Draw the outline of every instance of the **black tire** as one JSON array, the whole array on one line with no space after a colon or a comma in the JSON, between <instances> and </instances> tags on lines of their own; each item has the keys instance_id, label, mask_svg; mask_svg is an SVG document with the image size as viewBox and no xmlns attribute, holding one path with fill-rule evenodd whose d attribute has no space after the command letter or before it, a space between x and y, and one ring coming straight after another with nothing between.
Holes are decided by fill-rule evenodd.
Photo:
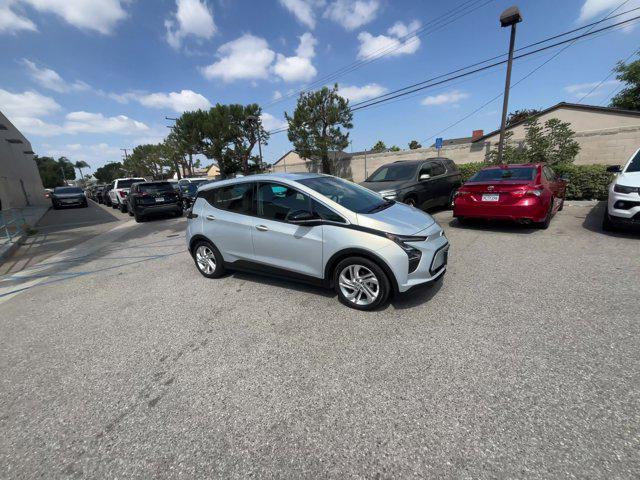
<instances>
[{"instance_id":1,"label":"black tire","mask_svg":"<svg viewBox=\"0 0 640 480\"><path fill-rule=\"evenodd\" d=\"M226 273L222 256L217 248L210 242L203 240L198 240L192 248L192 257L199 272L206 278L218 278L222 276ZM198 256L200 253L214 256L212 259L216 266L210 271L205 270L203 266L204 264L199 263Z\"/></svg>"},{"instance_id":2,"label":"black tire","mask_svg":"<svg viewBox=\"0 0 640 480\"><path fill-rule=\"evenodd\" d=\"M564 206L565 199L563 198L562 198L559 206L557 212L558 210L558 212L563 210Z\"/></svg>"},{"instance_id":3,"label":"black tire","mask_svg":"<svg viewBox=\"0 0 640 480\"><path fill-rule=\"evenodd\" d=\"M404 203L415 208L417 208L417 201L415 197L410 195L411 196L407 196L403 201L403 203Z\"/></svg>"},{"instance_id":4,"label":"black tire","mask_svg":"<svg viewBox=\"0 0 640 480\"><path fill-rule=\"evenodd\" d=\"M391 286L389 278L378 264L364 257L349 257L339 262L334 269L333 274L333 283L340 302L351 308L364 311L369 311L378 308L386 303L391 292ZM363 304L356 303L362 296L363 290L358 291L358 289L363 287L354 288L353 291L356 296L354 300L349 299L345 294L340 284L340 276L351 265L360 271L363 269L357 267L363 267L375 276L377 283L377 295L374 300L369 303ZM371 292L371 282L368 286ZM344 288L348 291L349 287ZM363 281L358 283L362 285Z\"/></svg>"},{"instance_id":5,"label":"black tire","mask_svg":"<svg viewBox=\"0 0 640 480\"><path fill-rule=\"evenodd\" d=\"M118 204L111 203L111 207L114 209L118 209Z\"/></svg>"},{"instance_id":6,"label":"black tire","mask_svg":"<svg viewBox=\"0 0 640 480\"><path fill-rule=\"evenodd\" d=\"M128 215L132 217L134 216L134 214L132 210L130 209L128 209Z\"/></svg>"},{"instance_id":7,"label":"black tire","mask_svg":"<svg viewBox=\"0 0 640 480\"><path fill-rule=\"evenodd\" d=\"M59 208L59 206L55 204L53 204L52 207L54 210L58 210Z\"/></svg>"},{"instance_id":8,"label":"black tire","mask_svg":"<svg viewBox=\"0 0 640 480\"><path fill-rule=\"evenodd\" d=\"M602 223L602 230L607 232L611 232L616 230L616 225L612 221L609 214L608 213L608 209L609 208L605 207L605 210Z\"/></svg>"},{"instance_id":9,"label":"black tire","mask_svg":"<svg viewBox=\"0 0 640 480\"><path fill-rule=\"evenodd\" d=\"M82 204L82 208L88 208L88 202L85 202Z\"/></svg>"},{"instance_id":10,"label":"black tire","mask_svg":"<svg viewBox=\"0 0 640 480\"><path fill-rule=\"evenodd\" d=\"M141 215L136 212L134 212L134 217L136 222L138 223L142 223L144 220L144 216Z\"/></svg>"},{"instance_id":11,"label":"black tire","mask_svg":"<svg viewBox=\"0 0 640 480\"><path fill-rule=\"evenodd\" d=\"M184 210L180 209L176 211L174 215L175 215L176 218L182 217L183 215L183 211Z\"/></svg>"},{"instance_id":12,"label":"black tire","mask_svg":"<svg viewBox=\"0 0 640 480\"><path fill-rule=\"evenodd\" d=\"M554 199L552 198L550 202L550 205L547 214L545 218L542 222L537 222L535 225L537 228L545 230L550 226L550 223L553 215L553 211Z\"/></svg>"},{"instance_id":13,"label":"black tire","mask_svg":"<svg viewBox=\"0 0 640 480\"><path fill-rule=\"evenodd\" d=\"M121 213L127 213L127 211L128 209L126 204L122 203L121 205L120 203L119 209Z\"/></svg>"}]
</instances>

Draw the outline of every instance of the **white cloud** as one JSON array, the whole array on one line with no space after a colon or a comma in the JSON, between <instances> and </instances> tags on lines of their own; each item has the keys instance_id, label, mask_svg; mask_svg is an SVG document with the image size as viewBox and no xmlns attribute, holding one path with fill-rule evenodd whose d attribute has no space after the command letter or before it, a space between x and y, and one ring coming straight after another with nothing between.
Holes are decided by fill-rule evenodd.
<instances>
[{"instance_id":1,"label":"white cloud","mask_svg":"<svg viewBox=\"0 0 640 480\"><path fill-rule=\"evenodd\" d=\"M421 104L427 106L432 106L450 104L455 104L461 100L468 98L470 95L467 93L456 90L433 96L429 96L425 98L421 102Z\"/></svg>"},{"instance_id":2,"label":"white cloud","mask_svg":"<svg viewBox=\"0 0 640 480\"><path fill-rule=\"evenodd\" d=\"M291 57L287 57L281 54L277 55L276 63L273 68L275 74L282 78L285 82L308 81L317 75L317 71L310 60L315 56L315 46L318 42L313 35L307 32L300 37L300 43L296 50L296 55Z\"/></svg>"},{"instance_id":3,"label":"white cloud","mask_svg":"<svg viewBox=\"0 0 640 480\"><path fill-rule=\"evenodd\" d=\"M65 133L110 133L133 134L148 130L148 126L142 122L137 121L123 115L107 117L100 113L94 113L81 111L73 112L66 115L66 121L63 127Z\"/></svg>"},{"instance_id":4,"label":"white cloud","mask_svg":"<svg viewBox=\"0 0 640 480\"><path fill-rule=\"evenodd\" d=\"M41 12L55 14L61 17L68 23L78 28L88 30L93 30L103 34L107 34L111 33L116 24L127 16L125 11L122 6L123 0L20 0Z\"/></svg>"},{"instance_id":5,"label":"white cloud","mask_svg":"<svg viewBox=\"0 0 640 480\"><path fill-rule=\"evenodd\" d=\"M67 83L58 73L51 69L44 67L40 68L33 62L27 59L23 59L22 63L27 69L32 79L42 87L61 93L72 91L81 91L88 90L90 87L85 83L81 81L77 81L72 83Z\"/></svg>"},{"instance_id":6,"label":"white cloud","mask_svg":"<svg viewBox=\"0 0 640 480\"><path fill-rule=\"evenodd\" d=\"M212 106L208 99L201 95L191 90L181 90L180 92L160 93L145 94L141 95L137 94L127 94L134 100L146 107L162 109L170 109L178 113L182 113L186 111L191 111L201 109L208 109Z\"/></svg>"},{"instance_id":7,"label":"white cloud","mask_svg":"<svg viewBox=\"0 0 640 480\"><path fill-rule=\"evenodd\" d=\"M100 166L113 161L122 161L122 152L119 146L113 146L106 143L88 144L75 143L58 146L54 146L47 144L42 146L42 155L57 158L63 156L74 162L80 160L87 161L93 170ZM93 172L83 170L83 173L88 174Z\"/></svg>"},{"instance_id":8,"label":"white cloud","mask_svg":"<svg viewBox=\"0 0 640 480\"><path fill-rule=\"evenodd\" d=\"M297 19L300 22L311 29L315 28L316 23L314 9L315 7L324 5L324 0L280 0L280 4L289 10Z\"/></svg>"},{"instance_id":9,"label":"white cloud","mask_svg":"<svg viewBox=\"0 0 640 480\"><path fill-rule=\"evenodd\" d=\"M348 30L354 30L372 21L376 17L380 4L379 0L334 0L328 7L324 13L324 17L331 19Z\"/></svg>"},{"instance_id":10,"label":"white cloud","mask_svg":"<svg viewBox=\"0 0 640 480\"><path fill-rule=\"evenodd\" d=\"M219 47L217 53L220 59L216 62L201 69L202 73L207 79L220 78L225 82L229 82L240 79L261 79L269 77L269 68L275 57L275 52L270 49L266 40L249 34L245 34L240 37Z\"/></svg>"},{"instance_id":11,"label":"white cloud","mask_svg":"<svg viewBox=\"0 0 640 480\"><path fill-rule=\"evenodd\" d=\"M26 91L22 93L13 93L0 88L0 107L2 111L14 124L17 117L32 117L45 116L61 109L60 105L53 99L33 91Z\"/></svg>"},{"instance_id":12,"label":"white cloud","mask_svg":"<svg viewBox=\"0 0 640 480\"><path fill-rule=\"evenodd\" d=\"M633 0L621 6L622 0L586 0L581 8L579 17L577 21L582 22L592 19L601 15L609 14L611 12L615 10L616 14L633 8L640 7L640 0ZM632 12L619 18L616 21L620 21L628 19L634 16L636 12ZM623 27L623 31L630 32L635 27L631 24Z\"/></svg>"},{"instance_id":13,"label":"white cloud","mask_svg":"<svg viewBox=\"0 0 640 480\"><path fill-rule=\"evenodd\" d=\"M262 125L265 130L270 131L287 127L288 123L285 120L276 118L276 117L268 113L264 112L261 116L261 121Z\"/></svg>"},{"instance_id":14,"label":"white cloud","mask_svg":"<svg viewBox=\"0 0 640 480\"><path fill-rule=\"evenodd\" d=\"M363 59L369 59L377 57L381 55L396 56L416 53L421 43L420 38L413 34L421 25L419 21L415 20L407 25L401 22L397 22L387 30L388 35L382 35L374 36L367 32L362 32L357 36L360 43L358 58Z\"/></svg>"},{"instance_id":15,"label":"white cloud","mask_svg":"<svg viewBox=\"0 0 640 480\"><path fill-rule=\"evenodd\" d=\"M29 19L16 13L11 7L16 3L11 0L6 0L0 4L0 33L15 33L21 31L37 31L36 25Z\"/></svg>"},{"instance_id":16,"label":"white cloud","mask_svg":"<svg viewBox=\"0 0 640 480\"><path fill-rule=\"evenodd\" d=\"M282 98L283 97L282 93L278 90L275 90L272 96L272 100L278 100Z\"/></svg>"},{"instance_id":17,"label":"white cloud","mask_svg":"<svg viewBox=\"0 0 640 480\"><path fill-rule=\"evenodd\" d=\"M387 88L375 83L371 83L360 87L343 85L339 86L339 93L342 97L346 98L352 102L360 101L372 98L386 93Z\"/></svg>"},{"instance_id":18,"label":"white cloud","mask_svg":"<svg viewBox=\"0 0 640 480\"><path fill-rule=\"evenodd\" d=\"M175 20L171 19L165 21L166 35L167 42L175 49L179 49L184 38L190 35L203 39L210 39L215 33L217 29L210 9L206 3L199 0L176 0L177 10L175 14Z\"/></svg>"},{"instance_id":19,"label":"white cloud","mask_svg":"<svg viewBox=\"0 0 640 480\"><path fill-rule=\"evenodd\" d=\"M569 85L563 89L577 98L581 98L586 96L586 98L597 96L606 93L611 89L613 89L621 84L621 82L617 80L610 80L601 83L599 82L586 83Z\"/></svg>"}]
</instances>

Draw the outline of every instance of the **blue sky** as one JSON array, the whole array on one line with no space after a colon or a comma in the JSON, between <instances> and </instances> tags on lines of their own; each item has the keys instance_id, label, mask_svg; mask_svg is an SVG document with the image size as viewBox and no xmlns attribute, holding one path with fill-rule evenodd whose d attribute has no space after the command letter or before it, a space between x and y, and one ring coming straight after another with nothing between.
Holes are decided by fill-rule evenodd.
<instances>
[{"instance_id":1,"label":"blue sky","mask_svg":"<svg viewBox=\"0 0 640 480\"><path fill-rule=\"evenodd\" d=\"M88 161L93 168L122 158L120 148L131 148L141 143L158 142L169 132L164 116L177 116L182 111L222 103L258 103L264 106L263 123L270 129L282 126L284 111L293 111L296 92L310 82L318 81L361 58L371 58L384 49L394 52L336 78L343 94L355 102L505 52L509 31L499 28L498 16L512 1L310 0L0 0L0 36L5 48L0 83L0 108L32 142L35 153ZM351 137L353 151L370 147L378 140L405 148L412 138L431 145L433 135L469 114L503 89L504 67L356 113ZM617 60L627 57L639 44L640 28L617 29L597 38L575 44L511 90L510 110L549 106L559 101L576 101L606 76ZM602 18L624 0L523 0L518 2L525 20L519 25L517 47ZM500 99L440 135L444 137L468 136L475 129L494 130L499 122ZM478 9L450 23L439 22L437 30L415 37L412 32L462 4ZM555 49L515 63L513 74L514 83L552 56ZM272 162L292 147L284 133L273 136L264 151L265 161ZM611 78L582 103L605 104L618 85ZM640 7L640 0L628 0L618 12Z\"/></svg>"}]
</instances>

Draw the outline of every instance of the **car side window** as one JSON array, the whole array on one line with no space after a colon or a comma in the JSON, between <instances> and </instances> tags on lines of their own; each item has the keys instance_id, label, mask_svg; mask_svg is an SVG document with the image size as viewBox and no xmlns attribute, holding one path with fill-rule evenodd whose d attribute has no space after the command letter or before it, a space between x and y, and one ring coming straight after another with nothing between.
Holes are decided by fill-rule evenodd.
<instances>
[{"instance_id":1,"label":"car side window","mask_svg":"<svg viewBox=\"0 0 640 480\"><path fill-rule=\"evenodd\" d=\"M252 213L254 183L250 182L244 182L213 189L202 192L202 197L210 204L216 208L242 214L248 214Z\"/></svg>"},{"instance_id":2,"label":"car side window","mask_svg":"<svg viewBox=\"0 0 640 480\"><path fill-rule=\"evenodd\" d=\"M418 178L422 177L421 176L426 174L432 176L432 166L430 163L426 163L421 166L419 171Z\"/></svg>"},{"instance_id":3,"label":"car side window","mask_svg":"<svg viewBox=\"0 0 640 480\"><path fill-rule=\"evenodd\" d=\"M319 216L323 220L340 223L346 223L345 219L336 213L332 210L321 203L317 201L312 199L312 204L313 212Z\"/></svg>"},{"instance_id":4,"label":"car side window","mask_svg":"<svg viewBox=\"0 0 640 480\"><path fill-rule=\"evenodd\" d=\"M556 174L551 167L546 167L547 172L549 180L552 181L553 181L557 180L557 176Z\"/></svg>"},{"instance_id":5,"label":"car side window","mask_svg":"<svg viewBox=\"0 0 640 480\"><path fill-rule=\"evenodd\" d=\"M443 175L446 171L445 167L439 162L432 162L431 165L431 176L436 176Z\"/></svg>"},{"instance_id":6,"label":"car side window","mask_svg":"<svg viewBox=\"0 0 640 480\"><path fill-rule=\"evenodd\" d=\"M289 214L299 210L311 210L310 197L288 186L275 183L259 183L257 193L257 214L259 217L271 220L286 221Z\"/></svg>"}]
</instances>

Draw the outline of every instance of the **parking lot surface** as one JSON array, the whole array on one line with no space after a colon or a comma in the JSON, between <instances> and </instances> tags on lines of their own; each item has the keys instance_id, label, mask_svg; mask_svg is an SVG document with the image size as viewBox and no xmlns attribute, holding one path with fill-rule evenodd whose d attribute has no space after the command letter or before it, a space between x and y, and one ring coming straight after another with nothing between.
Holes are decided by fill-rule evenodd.
<instances>
[{"instance_id":1,"label":"parking lot surface","mask_svg":"<svg viewBox=\"0 0 640 480\"><path fill-rule=\"evenodd\" d=\"M184 248L184 219L162 219L136 224L115 210L120 225L103 242L79 248L76 256L52 257L22 272L22 277L0 276L0 478L274 477L279 478L634 478L640 477L640 329L638 299L640 272L640 235L601 233L601 205L569 203L546 231L506 224L459 225L447 210L435 214L451 241L450 264L443 282L394 299L386 309L368 313L347 309L328 291L270 278L235 273L213 281L200 276Z\"/></svg>"}]
</instances>

